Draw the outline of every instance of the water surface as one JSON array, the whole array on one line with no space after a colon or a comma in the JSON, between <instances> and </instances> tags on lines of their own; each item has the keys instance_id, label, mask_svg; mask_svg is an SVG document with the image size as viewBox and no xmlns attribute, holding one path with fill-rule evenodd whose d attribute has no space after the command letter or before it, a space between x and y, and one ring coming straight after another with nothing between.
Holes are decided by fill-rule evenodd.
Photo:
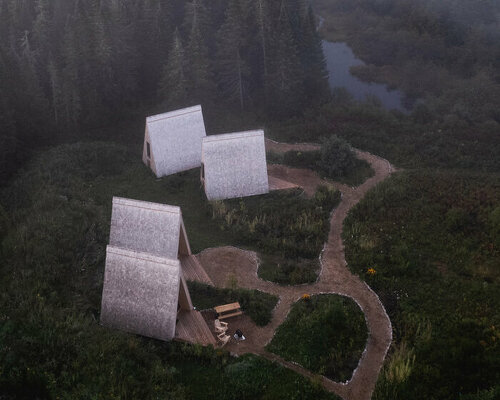
<instances>
[{"instance_id":1,"label":"water surface","mask_svg":"<svg viewBox=\"0 0 500 400\"><path fill-rule=\"evenodd\" d=\"M376 96L381 102L386 109L397 109L403 111L409 111L402 105L403 93L398 90L389 90L387 85L375 83L367 83L360 80L351 74L349 70L351 66L365 65L364 62L357 58L350 47L346 43L340 42L333 42L323 41L323 49L327 63L329 74L329 80L331 88L344 87L356 100L365 101L367 96Z\"/></svg>"}]
</instances>

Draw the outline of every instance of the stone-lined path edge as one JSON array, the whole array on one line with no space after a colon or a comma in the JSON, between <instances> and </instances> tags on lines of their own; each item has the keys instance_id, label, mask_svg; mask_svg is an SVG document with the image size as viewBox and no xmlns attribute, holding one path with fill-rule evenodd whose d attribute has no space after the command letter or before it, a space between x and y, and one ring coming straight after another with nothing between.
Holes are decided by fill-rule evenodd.
<instances>
[{"instance_id":1,"label":"stone-lined path edge","mask_svg":"<svg viewBox=\"0 0 500 400\"><path fill-rule=\"evenodd\" d=\"M345 400L369 400L373 392L387 353L392 341L392 327L391 322L380 300L373 290L356 275L351 274L347 266L342 238L343 223L349 211L360 202L367 192L392 174L395 170L387 160L363 151L356 150L357 157L367 161L375 171L375 175L356 188L333 182L327 182L342 192L342 200L332 214L328 239L320 257L321 270L317 281L312 284L293 286L283 286L270 282L261 280L257 275L259 261L256 253L231 247L207 249L197 256L216 286L224 286L228 276L235 276L240 287L259 290L279 296L279 301L274 310L271 322L264 327L254 327L248 334L249 340L228 346L228 350L236 354L253 353L280 364L306 377L319 379L326 390L336 393ZM283 359L275 354L266 351L265 347L272 339L277 329L285 320L292 306L305 292L311 295L324 294L337 294L351 298L358 304L364 314L368 329L368 340L360 361L349 382L339 383L313 373L297 364ZM285 152L291 150L304 151L318 149L312 144L283 144L266 140L266 148L275 152ZM287 168L288 180L293 183L293 174L300 169ZM228 269L227 265L232 265L232 269Z\"/></svg>"}]
</instances>

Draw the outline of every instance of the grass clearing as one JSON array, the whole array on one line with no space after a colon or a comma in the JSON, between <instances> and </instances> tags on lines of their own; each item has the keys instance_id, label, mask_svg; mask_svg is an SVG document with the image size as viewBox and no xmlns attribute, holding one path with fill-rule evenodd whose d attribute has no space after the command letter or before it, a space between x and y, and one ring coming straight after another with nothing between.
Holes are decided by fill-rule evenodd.
<instances>
[{"instance_id":1,"label":"grass clearing","mask_svg":"<svg viewBox=\"0 0 500 400\"><path fill-rule=\"evenodd\" d=\"M260 258L260 263L258 272L258 276L262 279L285 285L287 284L294 285L306 283L314 283L317 279L320 267L319 257L314 259L306 259L300 258L295 260L293 259L283 259L282 257L263 254Z\"/></svg>"},{"instance_id":2,"label":"grass clearing","mask_svg":"<svg viewBox=\"0 0 500 400\"><path fill-rule=\"evenodd\" d=\"M271 343L267 346L268 350L281 356L287 360L296 362L312 371L326 376L335 381L346 381L350 379L365 347L368 333L363 313L355 302L349 298L337 295L318 295L302 299L293 306L287 319L278 329Z\"/></svg>"},{"instance_id":3,"label":"grass clearing","mask_svg":"<svg viewBox=\"0 0 500 400\"><path fill-rule=\"evenodd\" d=\"M307 198L300 189L272 192L266 195L246 198L221 201L211 203L213 219L217 221L220 228L233 236L234 240L261 252L261 256L264 261L259 270L259 277L283 284L297 284L315 281L317 277L318 265L316 261L327 238L329 230L329 219L331 211L340 201L340 192L329 187L320 187L312 199Z\"/></svg>"},{"instance_id":4,"label":"grass clearing","mask_svg":"<svg viewBox=\"0 0 500 400\"><path fill-rule=\"evenodd\" d=\"M468 172L430 171L400 172L367 194L346 219L344 234L347 262L353 272L364 278L380 297L393 323L395 343L376 388L374 399L449 399L482 391L496 390L500 381L500 313L498 309L500 302L500 225L496 217L500 198L500 180L499 176ZM368 273L370 267L376 272Z\"/></svg>"}]
</instances>

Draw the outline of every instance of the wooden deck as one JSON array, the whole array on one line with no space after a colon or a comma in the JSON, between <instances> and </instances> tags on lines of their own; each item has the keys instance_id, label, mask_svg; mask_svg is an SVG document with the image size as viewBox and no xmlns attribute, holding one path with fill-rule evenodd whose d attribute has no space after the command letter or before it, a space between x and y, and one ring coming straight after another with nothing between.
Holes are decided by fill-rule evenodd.
<instances>
[{"instance_id":1,"label":"wooden deck","mask_svg":"<svg viewBox=\"0 0 500 400\"><path fill-rule=\"evenodd\" d=\"M188 281L195 281L203 283L213 286L214 285L210 278L198 260L194 255L179 258L180 259L181 265L184 278Z\"/></svg>"},{"instance_id":2,"label":"wooden deck","mask_svg":"<svg viewBox=\"0 0 500 400\"><path fill-rule=\"evenodd\" d=\"M299 186L295 184L281 179L270 175L268 175L269 189L270 191L281 190L298 188Z\"/></svg>"},{"instance_id":3,"label":"wooden deck","mask_svg":"<svg viewBox=\"0 0 500 400\"><path fill-rule=\"evenodd\" d=\"M181 311L178 315L178 321L176 327L176 334L174 339L178 341L201 344L204 345L211 345L216 346L217 343L215 338L200 312L194 310L189 311Z\"/></svg>"}]
</instances>

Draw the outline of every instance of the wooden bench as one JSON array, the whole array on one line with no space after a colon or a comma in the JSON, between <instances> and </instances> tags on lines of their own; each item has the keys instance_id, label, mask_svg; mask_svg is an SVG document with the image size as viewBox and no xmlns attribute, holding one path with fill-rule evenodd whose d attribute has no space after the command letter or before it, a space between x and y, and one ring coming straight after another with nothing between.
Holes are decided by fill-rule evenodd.
<instances>
[{"instance_id":1,"label":"wooden bench","mask_svg":"<svg viewBox=\"0 0 500 400\"><path fill-rule=\"evenodd\" d=\"M218 319L220 320L240 315L242 314L240 303L237 302L215 307L214 308L215 311L218 315Z\"/></svg>"}]
</instances>

